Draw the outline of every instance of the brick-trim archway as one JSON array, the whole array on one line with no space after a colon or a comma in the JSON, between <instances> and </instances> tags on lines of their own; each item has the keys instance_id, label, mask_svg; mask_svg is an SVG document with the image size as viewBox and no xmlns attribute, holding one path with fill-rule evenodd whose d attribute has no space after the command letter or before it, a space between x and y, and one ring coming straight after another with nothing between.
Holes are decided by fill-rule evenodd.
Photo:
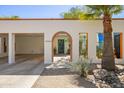
<instances>
[{"instance_id":1,"label":"brick-trim archway","mask_svg":"<svg viewBox=\"0 0 124 93\"><path fill-rule=\"evenodd\" d=\"M60 32L55 33L52 38L52 61L53 63L54 51L54 41L55 37L59 34L65 34L69 37L70 47L70 61L72 61L72 38L70 34L66 32L62 31L58 31Z\"/></svg>"}]
</instances>

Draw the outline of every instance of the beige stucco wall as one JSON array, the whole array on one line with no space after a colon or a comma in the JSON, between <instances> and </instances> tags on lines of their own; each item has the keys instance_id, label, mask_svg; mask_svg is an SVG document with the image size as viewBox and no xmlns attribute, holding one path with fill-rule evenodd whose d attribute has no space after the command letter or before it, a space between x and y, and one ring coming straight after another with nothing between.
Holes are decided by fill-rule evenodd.
<instances>
[{"instance_id":1,"label":"beige stucco wall","mask_svg":"<svg viewBox=\"0 0 124 93\"><path fill-rule=\"evenodd\" d=\"M71 20L0 20L0 33L44 33L44 47L45 63L51 63L52 61L52 38L54 34L60 31L64 31L67 32L71 35L72 39L72 61L75 62L78 60L79 54L79 33L82 32L87 32L88 34L88 56L93 59L93 62L100 62L96 57L96 43L97 39L96 34L98 32L102 32L103 30L102 24L102 20L93 20L89 21ZM123 32L124 35L124 20L113 20L113 24L112 22L113 27L113 31L116 32ZM120 59L115 62L119 62L124 63L124 55L123 55L123 59ZM123 48L124 46L124 39L123 41ZM124 47L123 49L123 53L124 53Z\"/></svg>"},{"instance_id":2,"label":"beige stucco wall","mask_svg":"<svg viewBox=\"0 0 124 93\"><path fill-rule=\"evenodd\" d=\"M44 54L44 45L43 47L44 42L43 38L45 37L41 36L19 36L21 37L17 37L15 38L16 48L16 52L15 50L16 54Z\"/></svg>"}]
</instances>

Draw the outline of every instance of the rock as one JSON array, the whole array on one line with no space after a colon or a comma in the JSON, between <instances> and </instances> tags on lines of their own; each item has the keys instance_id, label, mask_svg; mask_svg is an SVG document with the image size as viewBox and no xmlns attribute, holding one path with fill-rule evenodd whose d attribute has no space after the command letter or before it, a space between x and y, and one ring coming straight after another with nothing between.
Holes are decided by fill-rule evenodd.
<instances>
[{"instance_id":1,"label":"rock","mask_svg":"<svg viewBox=\"0 0 124 93\"><path fill-rule=\"evenodd\" d=\"M117 75L113 72L108 72L108 75L106 77L105 76L103 80L112 87L115 88L120 88L121 86L120 80Z\"/></svg>"},{"instance_id":2,"label":"rock","mask_svg":"<svg viewBox=\"0 0 124 93\"><path fill-rule=\"evenodd\" d=\"M124 72L122 72L118 74L122 75L120 76L124 75Z\"/></svg>"},{"instance_id":3,"label":"rock","mask_svg":"<svg viewBox=\"0 0 124 93\"><path fill-rule=\"evenodd\" d=\"M97 80L98 83L103 83L103 81L101 80Z\"/></svg>"},{"instance_id":4,"label":"rock","mask_svg":"<svg viewBox=\"0 0 124 93\"><path fill-rule=\"evenodd\" d=\"M109 87L118 88L123 88L124 86L124 71L121 72L121 75L113 71L108 71L104 69L97 69L93 70L94 79L96 80L94 80L96 85L97 86L101 88L111 88Z\"/></svg>"},{"instance_id":5,"label":"rock","mask_svg":"<svg viewBox=\"0 0 124 93\"><path fill-rule=\"evenodd\" d=\"M111 88L111 86L106 84L101 83L100 85L99 83L99 87L102 88Z\"/></svg>"},{"instance_id":6,"label":"rock","mask_svg":"<svg viewBox=\"0 0 124 93\"><path fill-rule=\"evenodd\" d=\"M95 81L95 77L92 75L87 75L87 77L88 81L89 81L95 84L96 82Z\"/></svg>"},{"instance_id":7,"label":"rock","mask_svg":"<svg viewBox=\"0 0 124 93\"><path fill-rule=\"evenodd\" d=\"M116 88L121 88L121 84L116 84Z\"/></svg>"},{"instance_id":8,"label":"rock","mask_svg":"<svg viewBox=\"0 0 124 93\"><path fill-rule=\"evenodd\" d=\"M124 88L124 84L123 85L122 83L121 88Z\"/></svg>"},{"instance_id":9,"label":"rock","mask_svg":"<svg viewBox=\"0 0 124 93\"><path fill-rule=\"evenodd\" d=\"M104 81L101 83L106 84L106 82Z\"/></svg>"},{"instance_id":10,"label":"rock","mask_svg":"<svg viewBox=\"0 0 124 93\"><path fill-rule=\"evenodd\" d=\"M96 86L99 88L101 88L100 83L97 83L96 81Z\"/></svg>"},{"instance_id":11,"label":"rock","mask_svg":"<svg viewBox=\"0 0 124 93\"><path fill-rule=\"evenodd\" d=\"M116 88L116 83L111 84L112 87L115 88Z\"/></svg>"},{"instance_id":12,"label":"rock","mask_svg":"<svg viewBox=\"0 0 124 93\"><path fill-rule=\"evenodd\" d=\"M124 66L122 65L116 65L117 68L121 70L123 70L124 68Z\"/></svg>"},{"instance_id":13,"label":"rock","mask_svg":"<svg viewBox=\"0 0 124 93\"><path fill-rule=\"evenodd\" d=\"M96 79L100 79L101 80L108 75L108 74L107 70L103 69L95 69L97 70L93 70L94 76Z\"/></svg>"},{"instance_id":14,"label":"rock","mask_svg":"<svg viewBox=\"0 0 124 93\"><path fill-rule=\"evenodd\" d=\"M123 81L124 83L124 75L122 76L118 76L118 77L122 83Z\"/></svg>"},{"instance_id":15,"label":"rock","mask_svg":"<svg viewBox=\"0 0 124 93\"><path fill-rule=\"evenodd\" d=\"M121 84L119 83L114 83L110 85L114 88L121 88Z\"/></svg>"},{"instance_id":16,"label":"rock","mask_svg":"<svg viewBox=\"0 0 124 93\"><path fill-rule=\"evenodd\" d=\"M116 75L113 71L109 72L108 71L108 75L109 75L113 77L117 76Z\"/></svg>"},{"instance_id":17,"label":"rock","mask_svg":"<svg viewBox=\"0 0 124 93\"><path fill-rule=\"evenodd\" d=\"M103 78L105 79L103 79L106 83L111 84L119 82L117 81L119 80L115 77L110 75L105 77Z\"/></svg>"}]
</instances>

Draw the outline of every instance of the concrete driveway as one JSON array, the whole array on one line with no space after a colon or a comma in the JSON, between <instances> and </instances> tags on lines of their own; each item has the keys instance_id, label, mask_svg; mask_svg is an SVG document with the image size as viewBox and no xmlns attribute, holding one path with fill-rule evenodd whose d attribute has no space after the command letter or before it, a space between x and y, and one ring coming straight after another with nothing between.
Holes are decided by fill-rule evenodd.
<instances>
[{"instance_id":1,"label":"concrete driveway","mask_svg":"<svg viewBox=\"0 0 124 93\"><path fill-rule=\"evenodd\" d=\"M32 86L38 78L39 76L42 72L44 68L44 64L43 61L42 56L34 55L30 55L26 56L26 55L22 57L22 54L20 57L19 55L16 59L16 64L14 64L10 65L5 62L1 62L0 67L0 87L11 88L28 88L32 87Z\"/></svg>"}]
</instances>

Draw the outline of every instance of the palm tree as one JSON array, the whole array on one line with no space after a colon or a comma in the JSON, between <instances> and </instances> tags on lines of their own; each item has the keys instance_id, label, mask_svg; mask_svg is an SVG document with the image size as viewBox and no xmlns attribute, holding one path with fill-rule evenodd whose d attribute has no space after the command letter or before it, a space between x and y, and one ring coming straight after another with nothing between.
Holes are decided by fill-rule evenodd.
<instances>
[{"instance_id":1,"label":"palm tree","mask_svg":"<svg viewBox=\"0 0 124 93\"><path fill-rule=\"evenodd\" d=\"M104 38L104 42L103 51L102 64L102 68L104 69L111 70L115 70L115 60L113 51L112 36L112 30L113 32L112 27L112 15L115 14L119 14L123 9L123 7L119 5L87 5L86 7L90 8L87 10L89 10L88 13L90 16L102 17L103 21L103 26L104 30L103 28Z\"/></svg>"},{"instance_id":2,"label":"palm tree","mask_svg":"<svg viewBox=\"0 0 124 93\"><path fill-rule=\"evenodd\" d=\"M87 8L85 8L86 10L82 13L87 17L85 18L82 17L81 19L85 19L87 18L91 19L94 18L92 19L102 18L103 20L103 24L104 42L103 51L102 64L101 64L103 69L110 70L115 70L115 60L113 51L112 36L112 15L118 14L123 10L123 6L117 5L88 5L84 6Z\"/></svg>"}]
</instances>

